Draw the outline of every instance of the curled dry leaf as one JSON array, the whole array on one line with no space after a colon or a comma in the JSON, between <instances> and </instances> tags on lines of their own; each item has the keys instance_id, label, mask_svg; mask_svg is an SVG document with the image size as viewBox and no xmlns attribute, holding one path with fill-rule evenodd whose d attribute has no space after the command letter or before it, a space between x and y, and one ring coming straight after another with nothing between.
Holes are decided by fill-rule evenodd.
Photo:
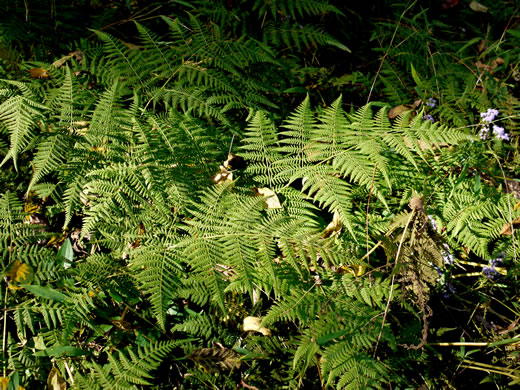
<instances>
[{"instance_id":1,"label":"curled dry leaf","mask_svg":"<svg viewBox=\"0 0 520 390\"><path fill-rule=\"evenodd\" d=\"M64 378L59 370L55 367L53 367L48 376L47 381L47 386L48 390L66 390L67 388L67 384Z\"/></svg>"},{"instance_id":2,"label":"curled dry leaf","mask_svg":"<svg viewBox=\"0 0 520 390\"><path fill-rule=\"evenodd\" d=\"M326 238L340 231L342 227L342 225L339 213L337 210L334 213L332 221L329 223L322 234L322 238Z\"/></svg>"},{"instance_id":3,"label":"curled dry leaf","mask_svg":"<svg viewBox=\"0 0 520 390\"><path fill-rule=\"evenodd\" d=\"M32 68L27 71L30 73L30 77L34 79L46 79L50 78L50 75L48 73L48 71L42 68Z\"/></svg>"},{"instance_id":4,"label":"curled dry leaf","mask_svg":"<svg viewBox=\"0 0 520 390\"><path fill-rule=\"evenodd\" d=\"M389 119L394 119L400 115L408 111L410 111L414 109L414 106L412 105L399 105L394 107L389 111L388 116Z\"/></svg>"},{"instance_id":5,"label":"curled dry leaf","mask_svg":"<svg viewBox=\"0 0 520 390\"><path fill-rule=\"evenodd\" d=\"M271 332L270 330L266 328L261 326L261 318L252 316L249 316L243 319L243 330L246 331L253 331L262 333L265 336L271 336Z\"/></svg>"},{"instance_id":6,"label":"curled dry leaf","mask_svg":"<svg viewBox=\"0 0 520 390\"><path fill-rule=\"evenodd\" d=\"M500 232L500 235L511 235L513 234L513 230L519 228L520 226L520 217L517 217L510 222L506 223Z\"/></svg>"}]
</instances>

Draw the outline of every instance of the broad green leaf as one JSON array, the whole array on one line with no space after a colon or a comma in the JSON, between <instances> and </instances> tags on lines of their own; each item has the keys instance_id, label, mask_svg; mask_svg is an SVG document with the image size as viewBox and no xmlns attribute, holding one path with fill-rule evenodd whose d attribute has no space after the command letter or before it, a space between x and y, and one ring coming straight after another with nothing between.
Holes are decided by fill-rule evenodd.
<instances>
[{"instance_id":1,"label":"broad green leaf","mask_svg":"<svg viewBox=\"0 0 520 390\"><path fill-rule=\"evenodd\" d=\"M48 299L60 302L63 302L68 296L54 289L36 285L20 285L34 294L42 297Z\"/></svg>"},{"instance_id":2,"label":"broad green leaf","mask_svg":"<svg viewBox=\"0 0 520 390\"><path fill-rule=\"evenodd\" d=\"M69 262L73 260L73 251L70 239L68 237L63 243L59 251L58 252L58 256L62 257Z\"/></svg>"},{"instance_id":3,"label":"broad green leaf","mask_svg":"<svg viewBox=\"0 0 520 390\"><path fill-rule=\"evenodd\" d=\"M88 355L88 352L76 347L70 346L54 346L56 347L51 347L41 351L35 353L34 356L64 356L75 357L79 356Z\"/></svg>"}]
</instances>

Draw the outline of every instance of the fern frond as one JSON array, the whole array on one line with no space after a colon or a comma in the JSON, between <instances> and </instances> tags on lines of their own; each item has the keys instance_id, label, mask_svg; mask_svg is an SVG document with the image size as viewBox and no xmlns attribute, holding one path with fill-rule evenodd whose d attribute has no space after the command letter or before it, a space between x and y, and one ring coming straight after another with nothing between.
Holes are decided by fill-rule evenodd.
<instances>
[{"instance_id":1,"label":"fern frond","mask_svg":"<svg viewBox=\"0 0 520 390\"><path fill-rule=\"evenodd\" d=\"M17 162L19 153L28 145L31 139L35 134L35 129L37 126L37 119L44 119L43 111L47 110L47 107L23 96L15 96L3 102L0 106L0 120L7 128L9 132L10 144L10 148L8 153L0 164L1 167L9 158L13 158L13 164L17 170Z\"/></svg>"}]
</instances>

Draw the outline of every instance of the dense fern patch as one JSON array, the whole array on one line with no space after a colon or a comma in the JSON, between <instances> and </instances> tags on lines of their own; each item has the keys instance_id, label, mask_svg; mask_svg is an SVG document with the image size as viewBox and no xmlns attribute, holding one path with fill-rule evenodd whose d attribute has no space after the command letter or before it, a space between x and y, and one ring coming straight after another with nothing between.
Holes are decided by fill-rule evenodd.
<instances>
[{"instance_id":1,"label":"dense fern patch","mask_svg":"<svg viewBox=\"0 0 520 390\"><path fill-rule=\"evenodd\" d=\"M488 35L472 17L478 12L496 27L500 19L492 5L476 9L475 1L451 10L423 9L414 3L393 8L381 1L393 20L369 19L373 45L356 40L356 31L334 31L332 20L354 25L371 10L332 1L238 1L175 2L144 12L136 2L120 30L96 25L89 38L49 59L43 55L46 39L39 42L31 62L0 64L0 141L3 193L0 197L0 251L2 258L2 385L60 389L319 388L355 389L475 387L488 381L503 389L520 382L517 360L519 187L518 180L518 91L511 82L518 79L518 35L509 25ZM458 40L447 40L445 33L457 8L465 26L480 39L470 39L457 29ZM24 43L14 44L15 29L0 40L11 60L23 55ZM382 56L354 71L349 59L367 60L374 53ZM511 24L519 17L508 8ZM128 12L114 4L114 14ZM9 24L0 17L0 32Z\"/></svg>"}]
</instances>

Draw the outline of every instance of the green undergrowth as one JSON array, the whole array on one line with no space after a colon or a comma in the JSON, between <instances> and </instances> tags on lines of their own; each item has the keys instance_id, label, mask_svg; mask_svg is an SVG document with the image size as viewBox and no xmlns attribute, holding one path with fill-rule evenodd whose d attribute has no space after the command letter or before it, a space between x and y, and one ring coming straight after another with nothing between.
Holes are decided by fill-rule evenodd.
<instances>
[{"instance_id":1,"label":"green undergrowth","mask_svg":"<svg viewBox=\"0 0 520 390\"><path fill-rule=\"evenodd\" d=\"M359 389L474 388L485 385L506 389L520 383L517 342L520 210L518 88L520 60L517 5L469 2L377 2L372 5L346 5L338 1L241 1L110 2L110 12L94 23L101 6L95 1L78 2L78 9L52 8L55 17L35 19L48 5L8 1L14 20L0 19L0 149L1 153L0 248L2 259L2 388L95 389L295 389L318 388ZM34 39L46 26L55 28L50 36ZM75 24L69 19L83 9L86 17ZM62 29L70 34L69 40L55 37Z\"/></svg>"}]
</instances>

